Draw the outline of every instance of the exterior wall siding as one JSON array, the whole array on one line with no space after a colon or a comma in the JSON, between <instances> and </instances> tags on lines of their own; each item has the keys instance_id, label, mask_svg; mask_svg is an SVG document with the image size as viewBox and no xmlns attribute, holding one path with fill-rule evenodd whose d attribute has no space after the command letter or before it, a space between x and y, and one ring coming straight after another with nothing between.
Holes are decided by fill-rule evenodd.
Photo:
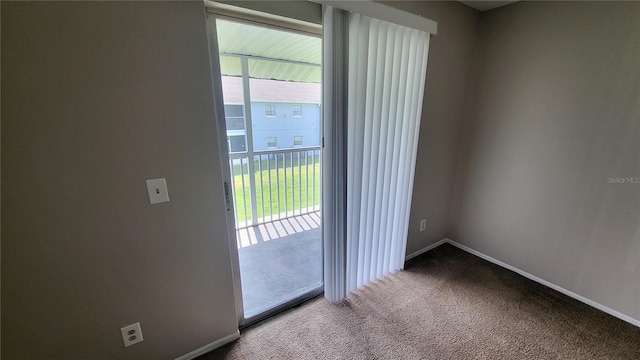
<instances>
[{"instance_id":1,"label":"exterior wall siding","mask_svg":"<svg viewBox=\"0 0 640 360\"><path fill-rule=\"evenodd\" d=\"M277 148L290 148L294 147L294 136L302 136L302 146L316 146L320 144L320 104L298 103L252 102L251 109L253 128L254 151L268 150L267 141L268 137L277 137ZM266 105L275 105L275 116L266 116ZM294 118L294 106L301 106L301 116Z\"/></svg>"},{"instance_id":2,"label":"exterior wall siding","mask_svg":"<svg viewBox=\"0 0 640 360\"><path fill-rule=\"evenodd\" d=\"M296 147L294 144L294 137L300 136L302 139L301 147L320 145L320 104L316 103L291 103L269 102L252 102L251 108L253 135L254 151L259 151L277 148L279 149ZM275 116L267 116L266 111L266 105L275 106ZM244 130L227 130L228 136L236 136L244 133ZM271 137L275 137L277 146L273 147L268 147L267 140ZM294 107L299 106L301 112L300 116L294 116ZM232 147L238 150L239 147Z\"/></svg>"}]
</instances>

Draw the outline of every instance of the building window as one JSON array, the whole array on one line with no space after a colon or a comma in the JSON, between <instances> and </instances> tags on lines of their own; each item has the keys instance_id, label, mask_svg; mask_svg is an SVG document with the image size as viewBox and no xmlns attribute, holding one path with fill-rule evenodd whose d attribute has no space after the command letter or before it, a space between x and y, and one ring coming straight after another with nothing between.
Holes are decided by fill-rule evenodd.
<instances>
[{"instance_id":1,"label":"building window","mask_svg":"<svg viewBox=\"0 0 640 360\"><path fill-rule=\"evenodd\" d=\"M276 115L276 112L275 105L265 105L265 112L266 116L273 117L277 116Z\"/></svg>"},{"instance_id":2,"label":"building window","mask_svg":"<svg viewBox=\"0 0 640 360\"><path fill-rule=\"evenodd\" d=\"M267 148L277 148L277 137L267 137Z\"/></svg>"},{"instance_id":3,"label":"building window","mask_svg":"<svg viewBox=\"0 0 640 360\"><path fill-rule=\"evenodd\" d=\"M296 146L302 146L302 136L294 136L293 141L293 145Z\"/></svg>"},{"instance_id":4,"label":"building window","mask_svg":"<svg viewBox=\"0 0 640 360\"><path fill-rule=\"evenodd\" d=\"M244 116L243 105L238 105L234 104L230 105L229 104L225 104L224 106L225 114L226 117L242 117Z\"/></svg>"},{"instance_id":5,"label":"building window","mask_svg":"<svg viewBox=\"0 0 640 360\"><path fill-rule=\"evenodd\" d=\"M302 115L302 109L301 105L294 105L293 108L293 116L296 117L301 117Z\"/></svg>"},{"instance_id":6,"label":"building window","mask_svg":"<svg viewBox=\"0 0 640 360\"><path fill-rule=\"evenodd\" d=\"M227 125L227 131L232 130L242 130L245 128L244 119L244 111L242 105L224 105L226 121Z\"/></svg>"},{"instance_id":7,"label":"building window","mask_svg":"<svg viewBox=\"0 0 640 360\"><path fill-rule=\"evenodd\" d=\"M229 149L229 152L233 153L238 152L242 152L246 151L246 139L244 135L235 135L233 136L227 136L228 145Z\"/></svg>"}]
</instances>

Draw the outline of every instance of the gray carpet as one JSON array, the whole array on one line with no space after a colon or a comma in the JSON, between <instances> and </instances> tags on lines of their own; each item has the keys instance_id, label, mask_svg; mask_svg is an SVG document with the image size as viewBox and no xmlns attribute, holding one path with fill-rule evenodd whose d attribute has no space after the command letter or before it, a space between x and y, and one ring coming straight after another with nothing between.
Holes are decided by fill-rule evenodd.
<instances>
[{"instance_id":1,"label":"gray carpet","mask_svg":"<svg viewBox=\"0 0 640 360\"><path fill-rule=\"evenodd\" d=\"M199 358L203 360L216 359L640 359L640 329L568 297L449 245L445 244L408 262L406 269L355 292L343 304L333 305L320 297L245 330L240 339Z\"/></svg>"}]
</instances>

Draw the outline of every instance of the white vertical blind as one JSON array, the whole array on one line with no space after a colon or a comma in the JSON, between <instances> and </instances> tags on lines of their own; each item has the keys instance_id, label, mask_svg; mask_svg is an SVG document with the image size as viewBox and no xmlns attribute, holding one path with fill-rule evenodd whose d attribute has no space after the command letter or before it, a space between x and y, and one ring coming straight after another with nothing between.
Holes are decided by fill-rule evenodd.
<instances>
[{"instance_id":1,"label":"white vertical blind","mask_svg":"<svg viewBox=\"0 0 640 360\"><path fill-rule=\"evenodd\" d=\"M326 199L323 217L325 224L325 296L332 301L340 301L350 291L404 267L407 233L427 64L429 33L355 13L348 14L348 38L341 38L335 27L336 14L347 14L325 5L325 57L324 61L325 111L325 140L331 138L330 146L325 147L326 161L323 168L324 192ZM347 83L347 104L335 99L343 95L341 84ZM348 76L342 76L335 71L348 64ZM346 190L346 204L343 198L334 193ZM340 106L344 106L347 112L346 125ZM343 218L338 208L346 205L346 212ZM348 41L348 54L341 55ZM346 236L335 233L346 229Z\"/></svg>"},{"instance_id":2,"label":"white vertical blind","mask_svg":"<svg viewBox=\"0 0 640 360\"><path fill-rule=\"evenodd\" d=\"M427 62L429 34L424 32L351 12L349 16L349 48L347 158L347 292L392 272L403 268L416 157Z\"/></svg>"}]
</instances>

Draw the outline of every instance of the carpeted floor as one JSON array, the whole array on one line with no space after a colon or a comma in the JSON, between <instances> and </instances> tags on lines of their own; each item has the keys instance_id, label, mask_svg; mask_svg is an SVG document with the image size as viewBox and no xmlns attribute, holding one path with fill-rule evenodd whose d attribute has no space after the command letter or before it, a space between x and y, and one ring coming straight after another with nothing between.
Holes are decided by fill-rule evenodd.
<instances>
[{"instance_id":1,"label":"carpeted floor","mask_svg":"<svg viewBox=\"0 0 640 360\"><path fill-rule=\"evenodd\" d=\"M449 245L445 244L408 262L406 269L355 292L342 305L333 305L320 297L245 330L240 339L203 356L199 360L222 359L640 359L640 328L634 326Z\"/></svg>"}]
</instances>

